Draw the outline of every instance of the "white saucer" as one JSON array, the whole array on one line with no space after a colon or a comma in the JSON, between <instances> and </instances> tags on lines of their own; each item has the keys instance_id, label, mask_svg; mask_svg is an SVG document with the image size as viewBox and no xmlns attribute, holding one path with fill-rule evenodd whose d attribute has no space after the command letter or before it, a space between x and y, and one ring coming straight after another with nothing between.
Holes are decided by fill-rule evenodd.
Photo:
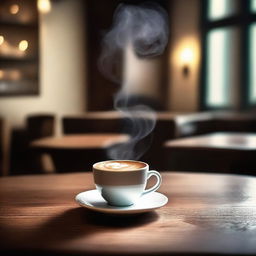
<instances>
[{"instance_id":1,"label":"white saucer","mask_svg":"<svg viewBox=\"0 0 256 256\"><path fill-rule=\"evenodd\" d=\"M163 206L168 202L168 198L164 195L158 192L154 192L147 194L143 196L133 205L125 207L115 207L110 205L105 201L97 190L90 190L88 191L79 193L76 197L75 199L80 206L96 211L105 213L114 214L135 214L147 212L159 208Z\"/></svg>"}]
</instances>

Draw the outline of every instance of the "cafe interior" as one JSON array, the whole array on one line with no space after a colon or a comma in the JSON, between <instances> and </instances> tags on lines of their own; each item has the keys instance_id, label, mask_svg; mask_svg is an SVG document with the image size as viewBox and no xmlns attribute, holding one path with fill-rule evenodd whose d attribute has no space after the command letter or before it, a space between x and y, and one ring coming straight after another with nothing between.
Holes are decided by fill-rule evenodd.
<instances>
[{"instance_id":1,"label":"cafe interior","mask_svg":"<svg viewBox=\"0 0 256 256\"><path fill-rule=\"evenodd\" d=\"M8 212L12 205L4 196L0 196L0 220L6 232L5 245L0 250L11 255L21 250L58 255L74 255L83 253L105 255L141 255L174 255L178 252L183 255L210 254L256 254L255 237L255 204L256 143L256 0L36 0L0 0L0 190L0 194L15 198L11 191L18 185L21 203ZM33 235L17 221L17 227L11 226L12 218L25 215L24 205L30 200L29 191L37 191L32 185L32 178L46 186L38 190L44 191L55 185L53 181L60 177L57 183L64 191L67 182L80 184L73 193L83 192L82 179L71 175L86 175L92 182L92 165L105 160L133 160L147 163L149 168L161 172L163 180L163 193L168 195L169 203L153 215L134 220L118 219L114 227L109 224L116 220L84 215L81 209L61 215L60 220L55 218ZM81 225L78 220L72 222L70 218L83 218L89 218L83 224L107 229L105 237L98 231L93 238L83 237L82 228L77 235L62 225ZM126 235L136 236L137 227L151 242L148 227L159 229L159 243L141 241L130 247L125 244ZM177 205L184 205L196 209L186 220L186 226L177 223L184 214ZM55 234L51 246L46 247L42 240L54 228L60 228L66 235ZM175 219L176 227L168 218L164 235L176 238L169 242L161 236L161 228L169 214ZM206 204L206 199L210 210L214 204L224 208L204 214L198 209ZM109 238L115 239L118 231L124 238L110 248L106 238L109 231ZM25 239L32 239L31 246L26 247L18 231L26 233ZM77 207L70 186L64 194L70 191L72 197L68 207ZM42 204L49 205L46 193L42 198L35 196ZM182 238L182 232L197 232L195 236ZM224 216L234 218L228 222L218 223ZM105 245L104 250L98 246L100 240ZM200 226L196 231L192 231L191 225ZM60 250L57 244L67 242ZM88 183L89 188L93 188L93 183ZM53 217L53 209L48 216ZM3 221L9 217L10 223ZM130 244L136 243L128 239Z\"/></svg>"}]
</instances>

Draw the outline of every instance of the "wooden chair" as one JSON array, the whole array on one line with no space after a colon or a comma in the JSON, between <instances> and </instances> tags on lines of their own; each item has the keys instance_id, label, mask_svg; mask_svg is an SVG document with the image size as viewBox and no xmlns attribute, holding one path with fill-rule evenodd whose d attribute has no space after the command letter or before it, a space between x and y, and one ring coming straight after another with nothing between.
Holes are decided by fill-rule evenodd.
<instances>
[{"instance_id":1,"label":"wooden chair","mask_svg":"<svg viewBox=\"0 0 256 256\"><path fill-rule=\"evenodd\" d=\"M29 115L26 119L26 128L28 140L30 142L36 139L52 136L54 135L55 129L55 116L52 114L32 114L34 115Z\"/></svg>"},{"instance_id":2,"label":"wooden chair","mask_svg":"<svg viewBox=\"0 0 256 256\"><path fill-rule=\"evenodd\" d=\"M13 174L21 174L42 173L51 168L51 164L47 156L40 156L34 152L34 150L30 148L30 144L33 140L41 138L53 136L55 131L55 116L52 114L32 114L26 117L26 126L21 129L13 129L11 139L11 152L10 156L11 160L10 173Z\"/></svg>"},{"instance_id":3,"label":"wooden chair","mask_svg":"<svg viewBox=\"0 0 256 256\"><path fill-rule=\"evenodd\" d=\"M55 132L55 128L56 124L55 117L53 114L32 114L27 117L26 122L26 129L28 141L29 161L29 168L32 172L36 171L37 172L53 172L53 169L54 170L52 161L49 155L47 154L40 154L42 155L37 154L34 150L30 148L30 143L35 140L37 139L54 136Z\"/></svg>"}]
</instances>

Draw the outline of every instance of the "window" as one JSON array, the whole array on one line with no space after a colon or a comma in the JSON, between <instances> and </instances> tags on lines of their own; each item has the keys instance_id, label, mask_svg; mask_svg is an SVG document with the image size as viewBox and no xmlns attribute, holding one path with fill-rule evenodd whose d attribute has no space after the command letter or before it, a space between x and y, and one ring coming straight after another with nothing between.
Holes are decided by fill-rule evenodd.
<instances>
[{"instance_id":1,"label":"window","mask_svg":"<svg viewBox=\"0 0 256 256\"><path fill-rule=\"evenodd\" d=\"M252 12L256 12L256 0L251 0L251 10Z\"/></svg>"},{"instance_id":2,"label":"window","mask_svg":"<svg viewBox=\"0 0 256 256\"><path fill-rule=\"evenodd\" d=\"M249 35L250 35L249 48L251 52L250 51L249 64L249 72L250 76L249 81L249 101L251 104L255 104L256 102L256 23L255 23L250 26Z\"/></svg>"},{"instance_id":3,"label":"window","mask_svg":"<svg viewBox=\"0 0 256 256\"><path fill-rule=\"evenodd\" d=\"M237 13L237 9L238 5L237 4L237 0L209 0L208 15L208 19L211 20L217 20L223 18L225 18L234 14Z\"/></svg>"},{"instance_id":4,"label":"window","mask_svg":"<svg viewBox=\"0 0 256 256\"><path fill-rule=\"evenodd\" d=\"M238 30L234 28L230 27L222 28L213 29L208 33L207 38L207 53L208 59L206 73L207 77L206 86L207 90L206 95L206 101L208 106L213 107L220 107L224 106L227 107L232 106L235 100L236 96L234 94L235 88L237 88L236 82L238 78L236 63L237 63L234 58L238 49Z\"/></svg>"},{"instance_id":5,"label":"window","mask_svg":"<svg viewBox=\"0 0 256 256\"><path fill-rule=\"evenodd\" d=\"M202 25L203 29L203 39L204 45L203 54L201 108L204 109L229 108L244 109L256 104L256 0L202 0L203 8L203 21Z\"/></svg>"}]
</instances>

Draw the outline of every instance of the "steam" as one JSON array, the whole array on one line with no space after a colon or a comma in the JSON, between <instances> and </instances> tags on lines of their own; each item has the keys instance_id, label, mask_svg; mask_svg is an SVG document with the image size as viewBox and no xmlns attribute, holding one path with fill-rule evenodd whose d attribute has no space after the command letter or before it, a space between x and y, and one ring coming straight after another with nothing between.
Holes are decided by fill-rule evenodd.
<instances>
[{"instance_id":1,"label":"steam","mask_svg":"<svg viewBox=\"0 0 256 256\"><path fill-rule=\"evenodd\" d=\"M124 132L129 134L131 138L127 143L119 144L115 145L108 150L108 154L111 159L128 159L139 160L146 151L150 145L150 137L146 141L142 140L147 137L151 133L155 126L156 120L156 116L155 111L146 105L139 104L135 104L129 105L130 99L129 95L124 94L122 90L115 96L115 109L121 112L125 118L124 128L125 126Z\"/></svg>"},{"instance_id":2,"label":"steam","mask_svg":"<svg viewBox=\"0 0 256 256\"><path fill-rule=\"evenodd\" d=\"M159 5L154 3L146 3L139 6L120 4L116 10L114 15L112 28L104 37L102 43L103 47L99 62L99 68L104 75L116 83L120 83L122 73L121 69L122 55L127 47L131 46L136 55L140 58L147 58L161 55L165 49L168 41L168 28L167 15L163 8ZM123 81L120 91L114 96L114 105L115 109L121 112L126 119L125 124L126 131L131 135L131 140L127 143L117 145L109 149L108 153L110 158L115 159L139 159L146 151L150 144L148 141L143 140L151 133L155 126L156 120L156 115L153 109L139 101L134 101L133 95L129 94L128 86Z\"/></svg>"}]
</instances>

